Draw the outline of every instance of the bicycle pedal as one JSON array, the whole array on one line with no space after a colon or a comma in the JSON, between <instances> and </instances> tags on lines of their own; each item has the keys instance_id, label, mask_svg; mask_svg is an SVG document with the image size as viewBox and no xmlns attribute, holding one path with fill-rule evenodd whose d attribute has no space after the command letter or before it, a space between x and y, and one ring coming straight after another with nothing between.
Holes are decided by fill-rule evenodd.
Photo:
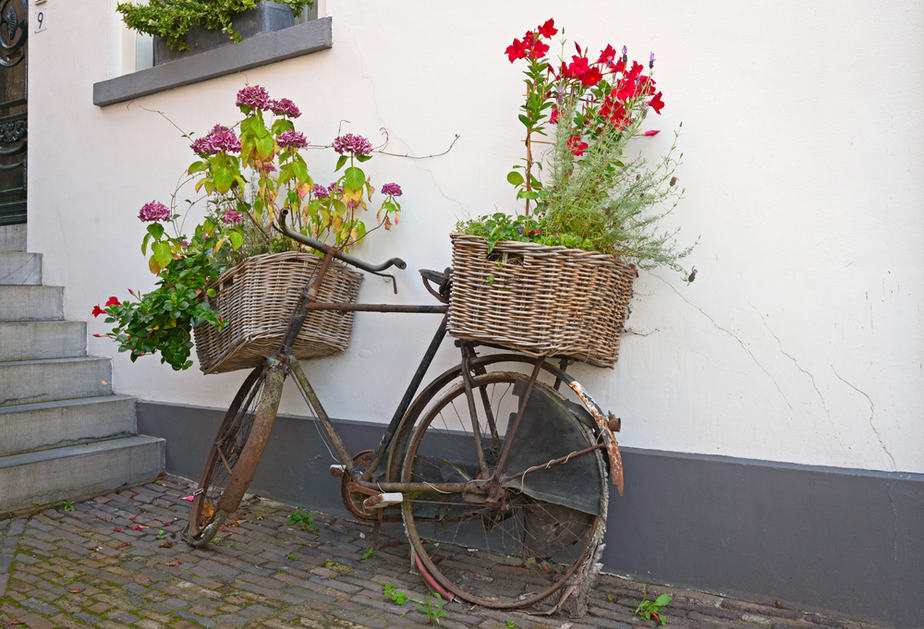
<instances>
[{"instance_id":1,"label":"bicycle pedal","mask_svg":"<svg viewBox=\"0 0 924 629\"><path fill-rule=\"evenodd\" d=\"M363 501L364 508L374 508L378 509L387 507L393 505L402 503L403 499L403 495L398 492L391 493L382 493L371 496Z\"/></svg>"},{"instance_id":2,"label":"bicycle pedal","mask_svg":"<svg viewBox=\"0 0 924 629\"><path fill-rule=\"evenodd\" d=\"M339 464L335 464L330 466L329 471L331 475L338 478L342 478L346 473L346 469L345 465Z\"/></svg>"}]
</instances>

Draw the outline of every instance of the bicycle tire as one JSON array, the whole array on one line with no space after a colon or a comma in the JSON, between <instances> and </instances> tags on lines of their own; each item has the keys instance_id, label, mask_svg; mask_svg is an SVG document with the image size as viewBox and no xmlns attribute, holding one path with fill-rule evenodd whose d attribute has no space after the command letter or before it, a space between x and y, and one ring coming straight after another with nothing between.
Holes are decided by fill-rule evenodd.
<instances>
[{"instance_id":1,"label":"bicycle tire","mask_svg":"<svg viewBox=\"0 0 924 629\"><path fill-rule=\"evenodd\" d=\"M520 476L499 485L494 498L479 503L463 494L450 494L437 489L407 494L401 508L406 531L416 557L438 586L461 599L487 607L506 609L536 604L562 588L592 556L604 531L608 501L605 460L590 431L576 418L563 397L549 386L536 382L531 393L501 477ZM412 433L402 469L401 482L449 483L490 477L506 437L507 428L522 399L528 377L515 372L490 372L472 378L472 391L478 417L479 435L486 471L478 464L473 428L468 419L468 402L463 384L458 383L428 409ZM496 429L491 429L483 400L489 401ZM481 570L487 562L495 565L490 571Z\"/></svg>"},{"instance_id":2,"label":"bicycle tire","mask_svg":"<svg viewBox=\"0 0 924 629\"><path fill-rule=\"evenodd\" d=\"M188 526L184 538L189 545L198 548L206 546L216 534L227 517L237 509L252 478L266 445L279 401L284 374L276 372L265 364L251 372L242 384L225 415L209 453L197 488L193 494ZM268 403L272 410L260 419L258 412L260 406ZM278 382L278 386L267 385L268 380ZM275 398L267 400L267 395Z\"/></svg>"}]
</instances>

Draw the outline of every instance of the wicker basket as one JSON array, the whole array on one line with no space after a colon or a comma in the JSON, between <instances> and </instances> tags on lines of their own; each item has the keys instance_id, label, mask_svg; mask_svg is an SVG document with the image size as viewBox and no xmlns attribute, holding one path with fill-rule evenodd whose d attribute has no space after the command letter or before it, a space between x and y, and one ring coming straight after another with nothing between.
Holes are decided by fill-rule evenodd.
<instances>
[{"instance_id":1,"label":"wicker basket","mask_svg":"<svg viewBox=\"0 0 924 629\"><path fill-rule=\"evenodd\" d=\"M222 331L208 323L194 327L195 342L201 370L206 374L217 373L256 366L263 357L274 354L280 348L289 320L301 293L312 279L321 260L313 254L290 252L253 256L222 274L213 285L218 294L210 300L210 305L221 313L226 323ZM348 348L354 314L331 311L315 311L309 314L292 349L297 358L314 358L328 356ZM355 303L362 279L361 274L335 262L328 271L318 296L318 301L328 303Z\"/></svg>"},{"instance_id":2,"label":"wicker basket","mask_svg":"<svg viewBox=\"0 0 924 629\"><path fill-rule=\"evenodd\" d=\"M535 355L566 355L599 366L611 367L617 361L620 337L632 292L635 269L607 254L514 241L499 241L489 255L486 239L475 236L452 233L453 268L448 327L449 333L458 338L494 344Z\"/></svg>"}]
</instances>

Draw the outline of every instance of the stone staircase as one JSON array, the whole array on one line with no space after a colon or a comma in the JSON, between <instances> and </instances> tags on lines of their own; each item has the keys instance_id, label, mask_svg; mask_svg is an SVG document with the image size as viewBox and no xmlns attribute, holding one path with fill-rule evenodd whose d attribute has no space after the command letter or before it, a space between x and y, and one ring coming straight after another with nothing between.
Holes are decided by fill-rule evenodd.
<instances>
[{"instance_id":1,"label":"stone staircase","mask_svg":"<svg viewBox=\"0 0 924 629\"><path fill-rule=\"evenodd\" d=\"M136 434L135 398L112 394L110 359L87 356L86 322L63 321L63 288L42 285L42 254L25 253L25 229L20 237L5 227L0 232L0 273L0 517L12 512L73 500L111 491L121 486L152 480L164 469L164 440Z\"/></svg>"}]
</instances>

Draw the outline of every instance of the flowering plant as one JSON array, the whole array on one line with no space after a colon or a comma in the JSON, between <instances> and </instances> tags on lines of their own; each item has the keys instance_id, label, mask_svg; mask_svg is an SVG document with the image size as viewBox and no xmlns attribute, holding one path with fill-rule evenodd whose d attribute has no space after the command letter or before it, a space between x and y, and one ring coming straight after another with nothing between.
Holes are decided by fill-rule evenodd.
<instances>
[{"instance_id":1,"label":"flowering plant","mask_svg":"<svg viewBox=\"0 0 924 629\"><path fill-rule=\"evenodd\" d=\"M104 314L113 331L104 334L119 343L119 351L129 351L133 361L142 355L160 351L162 360L178 370L191 367L192 328L201 323L223 326L221 314L211 309L205 297L214 295L208 284L245 257L262 253L303 249L301 245L274 231L273 225L282 210L290 211L293 229L344 250L359 243L371 232L382 227L387 230L398 221L402 191L397 183L386 183L379 188L383 198L376 213L376 223L368 229L361 214L376 191L360 164L371 159L372 144L360 135L348 134L335 138L330 146L340 155L334 171L343 173L327 186L316 184L300 151L309 147L306 137L295 129L294 122L302 113L290 99L273 100L261 86L247 86L238 92L236 103L244 117L236 129L216 124L208 134L193 140L190 147L198 157L186 170L187 177L171 197L171 208L155 200L142 206L138 219L148 223L142 242L142 255L149 255L148 266L158 278L154 291L144 294L129 290L135 300L122 302L115 297L93 310L94 317ZM183 215L175 209L179 189L192 182L200 197L190 202ZM189 238L184 233L185 218L193 207L205 204L204 217Z\"/></svg>"},{"instance_id":2,"label":"flowering plant","mask_svg":"<svg viewBox=\"0 0 924 629\"><path fill-rule=\"evenodd\" d=\"M650 55L647 67L636 61L630 63L625 45L620 55L610 43L595 56L577 43L572 58L553 63L548 56L550 40L558 31L551 19L510 43L505 52L510 62L525 61L526 96L518 117L526 129L525 159L506 176L517 191L517 198L525 201L524 214L511 218L500 212L460 223L460 231L486 237L492 245L501 239L531 241L607 252L643 267L663 264L682 272L678 261L691 250L675 246L675 232L656 232L657 222L671 212L682 193L676 186L676 138L667 155L652 166L643 156L628 154L629 145L635 138L657 135L658 130L642 131L642 125L651 109L659 114L665 105L651 73L655 55ZM537 156L536 144L550 145L544 160ZM551 141L537 139L551 129Z\"/></svg>"}]
</instances>

